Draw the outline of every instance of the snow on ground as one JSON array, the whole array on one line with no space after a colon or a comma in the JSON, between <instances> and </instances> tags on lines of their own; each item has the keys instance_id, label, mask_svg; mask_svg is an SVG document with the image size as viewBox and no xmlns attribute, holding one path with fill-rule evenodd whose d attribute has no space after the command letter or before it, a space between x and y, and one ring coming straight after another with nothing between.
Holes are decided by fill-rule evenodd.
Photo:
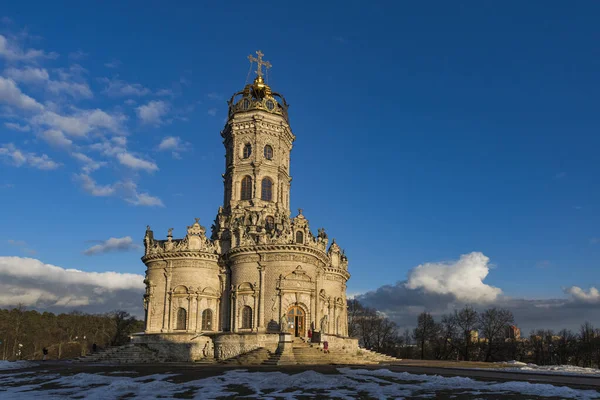
<instances>
[{"instance_id":1,"label":"snow on ground","mask_svg":"<svg viewBox=\"0 0 600 400\"><path fill-rule=\"evenodd\" d=\"M18 369L31 367L39 365L37 364L32 362L26 361L8 361L0 360L0 370L5 370Z\"/></svg>"},{"instance_id":2,"label":"snow on ground","mask_svg":"<svg viewBox=\"0 0 600 400\"><path fill-rule=\"evenodd\" d=\"M524 395L528 398L539 399L550 397L565 399L600 399L600 393L594 390L586 390L528 382L501 382L479 381L463 377L444 377L433 375L419 375L402 372L395 372L385 369L374 370L339 368L337 374L323 374L310 370L291 375L280 372L249 372L245 370L229 370L220 375L176 384L170 379L178 374L157 374L137 377L82 373L66 376L44 371L0 374L0 396L3 400L14 399L36 399L40 397L47 399L80 398L93 399L184 397L200 399L212 399L224 396L267 399L293 399L299 396L344 399L353 399L359 396L372 398L433 397L439 392L446 396L454 395L465 396L494 396Z\"/></svg>"},{"instance_id":3,"label":"snow on ground","mask_svg":"<svg viewBox=\"0 0 600 400\"><path fill-rule=\"evenodd\" d=\"M551 374L570 375L600 376L600 369L579 367L577 366L565 365L561 365L539 366L535 364L531 364L515 361L501 362L500 364L505 364L508 366L502 369L503 371L518 372L541 373Z\"/></svg>"}]
</instances>

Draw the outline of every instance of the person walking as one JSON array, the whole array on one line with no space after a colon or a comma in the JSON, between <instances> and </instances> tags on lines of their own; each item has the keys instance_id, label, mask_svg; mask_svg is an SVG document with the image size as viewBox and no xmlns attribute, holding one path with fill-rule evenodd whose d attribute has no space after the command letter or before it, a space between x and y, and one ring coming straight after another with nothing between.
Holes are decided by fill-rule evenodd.
<instances>
[{"instance_id":1,"label":"person walking","mask_svg":"<svg viewBox=\"0 0 600 400\"><path fill-rule=\"evenodd\" d=\"M93 343L92 347L92 351L95 353L97 351L97 347L96 343Z\"/></svg>"},{"instance_id":2,"label":"person walking","mask_svg":"<svg viewBox=\"0 0 600 400\"><path fill-rule=\"evenodd\" d=\"M312 330L313 329L309 328L308 333L307 333L309 341L311 341L312 337Z\"/></svg>"},{"instance_id":3,"label":"person walking","mask_svg":"<svg viewBox=\"0 0 600 400\"><path fill-rule=\"evenodd\" d=\"M46 361L46 359L48 354L48 350L45 346L42 351L43 351L43 357L42 361Z\"/></svg>"},{"instance_id":4,"label":"person walking","mask_svg":"<svg viewBox=\"0 0 600 400\"><path fill-rule=\"evenodd\" d=\"M323 344L323 352L327 354L329 353L328 345L328 341L324 341Z\"/></svg>"}]
</instances>

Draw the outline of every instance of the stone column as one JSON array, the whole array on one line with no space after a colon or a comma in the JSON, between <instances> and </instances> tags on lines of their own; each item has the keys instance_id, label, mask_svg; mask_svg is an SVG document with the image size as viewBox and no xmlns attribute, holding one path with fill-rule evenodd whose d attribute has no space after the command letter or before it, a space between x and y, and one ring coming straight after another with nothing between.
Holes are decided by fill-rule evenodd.
<instances>
[{"instance_id":1,"label":"stone column","mask_svg":"<svg viewBox=\"0 0 600 400\"><path fill-rule=\"evenodd\" d=\"M161 332L168 332L167 320L170 304L169 296L170 282L171 275L170 268L170 263L166 266L164 271L165 281L165 290L164 301L163 320Z\"/></svg>"},{"instance_id":2,"label":"stone column","mask_svg":"<svg viewBox=\"0 0 600 400\"><path fill-rule=\"evenodd\" d=\"M147 296L147 303L146 322L146 332L150 332L151 331L152 319L151 309L152 301L152 295Z\"/></svg>"},{"instance_id":3,"label":"stone column","mask_svg":"<svg viewBox=\"0 0 600 400\"><path fill-rule=\"evenodd\" d=\"M328 316L327 333L330 334L331 334L332 330L332 323L331 319L332 314L331 309L331 298L329 298L327 299L328 311Z\"/></svg>"},{"instance_id":4,"label":"stone column","mask_svg":"<svg viewBox=\"0 0 600 400\"><path fill-rule=\"evenodd\" d=\"M252 329L253 331L257 331L258 330L257 325L258 313L256 312L257 310L258 297L256 293L256 292L252 295L253 297L254 302L253 311L253 324Z\"/></svg>"},{"instance_id":5,"label":"stone column","mask_svg":"<svg viewBox=\"0 0 600 400\"><path fill-rule=\"evenodd\" d=\"M196 332L200 332L201 330L201 317L200 310L201 312L200 303L200 296L198 293L196 296Z\"/></svg>"},{"instance_id":6,"label":"stone column","mask_svg":"<svg viewBox=\"0 0 600 400\"><path fill-rule=\"evenodd\" d=\"M333 333L333 334L337 335L338 334L338 330L337 311L337 306L334 302L333 311L333 323L334 329L332 329Z\"/></svg>"},{"instance_id":7,"label":"stone column","mask_svg":"<svg viewBox=\"0 0 600 400\"><path fill-rule=\"evenodd\" d=\"M216 303L217 303L216 307L216 311L217 315L215 326L214 325L213 329L218 332L221 331L221 321L219 317L221 313L221 302L220 298L217 298Z\"/></svg>"},{"instance_id":8,"label":"stone column","mask_svg":"<svg viewBox=\"0 0 600 400\"><path fill-rule=\"evenodd\" d=\"M314 301L315 306L314 310L315 325L315 329L316 331L320 331L320 322L321 316L319 315L320 295L319 284L320 276L321 274L317 271L316 275L315 286L315 303Z\"/></svg>"},{"instance_id":9,"label":"stone column","mask_svg":"<svg viewBox=\"0 0 600 400\"><path fill-rule=\"evenodd\" d=\"M283 317L283 312L282 305L283 301L282 301L284 293L280 288L279 293L279 314L278 323L280 326L280 331L284 332L283 331L287 328L283 326L281 326L281 322Z\"/></svg>"},{"instance_id":10,"label":"stone column","mask_svg":"<svg viewBox=\"0 0 600 400\"><path fill-rule=\"evenodd\" d=\"M264 281L264 267L259 265L259 284L260 284L258 316L257 327L258 330L264 330L264 324L265 320L264 311L265 294Z\"/></svg>"},{"instance_id":11,"label":"stone column","mask_svg":"<svg viewBox=\"0 0 600 400\"><path fill-rule=\"evenodd\" d=\"M188 294L188 310L186 316L186 330L188 333L191 329L191 326L190 326L192 319L193 312L192 309L192 295L190 294Z\"/></svg>"},{"instance_id":12,"label":"stone column","mask_svg":"<svg viewBox=\"0 0 600 400\"><path fill-rule=\"evenodd\" d=\"M167 332L170 332L172 329L171 315L172 313L172 294L170 291L168 294L168 319Z\"/></svg>"},{"instance_id":13,"label":"stone column","mask_svg":"<svg viewBox=\"0 0 600 400\"><path fill-rule=\"evenodd\" d=\"M236 332L237 330L236 315L236 294L235 292L231 294L231 313L230 324L230 328L232 332Z\"/></svg>"}]
</instances>

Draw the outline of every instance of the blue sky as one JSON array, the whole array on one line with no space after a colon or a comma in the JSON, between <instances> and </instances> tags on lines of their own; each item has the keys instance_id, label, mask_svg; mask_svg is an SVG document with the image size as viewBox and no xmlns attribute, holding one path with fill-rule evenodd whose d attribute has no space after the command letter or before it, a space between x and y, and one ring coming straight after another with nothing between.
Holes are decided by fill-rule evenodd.
<instances>
[{"instance_id":1,"label":"blue sky","mask_svg":"<svg viewBox=\"0 0 600 400\"><path fill-rule=\"evenodd\" d=\"M249 66L246 56L260 48L274 67L269 71L269 84L288 99L292 129L297 137L292 156L292 209L302 207L314 230L323 225L350 257L349 293L361 293L406 279L411 270L422 263L458 260L461 255L482 251L492 264L484 283L501 289L506 296L535 299L568 297L562 290L573 285L585 290L597 286L600 276L600 165L598 158L600 118L600 32L597 27L599 2L440 2L353 2L299 3L233 2L206 5L132 1L92 3L9 2L2 7L1 33L5 39L4 56L0 56L0 75L35 103L18 103L5 93L0 112L0 177L1 219L0 255L28 257L65 268L144 274L140 249L85 255L82 251L109 238L130 237L140 245L147 223L160 238L172 226L179 237L196 216L208 229L222 200L223 147L219 133L226 118L226 99L245 84ZM162 140L177 137L168 150L159 150ZM61 122L57 116L74 118Z\"/></svg>"}]
</instances>

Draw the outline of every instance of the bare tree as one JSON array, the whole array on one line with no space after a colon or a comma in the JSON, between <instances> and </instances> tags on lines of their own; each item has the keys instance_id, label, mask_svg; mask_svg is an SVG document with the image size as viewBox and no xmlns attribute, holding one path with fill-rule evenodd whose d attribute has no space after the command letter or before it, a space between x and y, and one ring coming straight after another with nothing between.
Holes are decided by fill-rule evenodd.
<instances>
[{"instance_id":1,"label":"bare tree","mask_svg":"<svg viewBox=\"0 0 600 400\"><path fill-rule=\"evenodd\" d=\"M466 306L459 311L455 310L453 317L455 323L462 335L463 349L462 353L464 361L469 361L472 337L472 332L477 332L479 325L478 313L470 306Z\"/></svg>"},{"instance_id":2,"label":"bare tree","mask_svg":"<svg viewBox=\"0 0 600 400\"><path fill-rule=\"evenodd\" d=\"M504 338L504 331L509 325L514 324L514 317L511 311L494 307L486 310L483 313L479 314L479 323L483 336L488 340L485 361L491 361L493 351L497 349L498 342Z\"/></svg>"},{"instance_id":3,"label":"bare tree","mask_svg":"<svg viewBox=\"0 0 600 400\"><path fill-rule=\"evenodd\" d=\"M422 312L418 317L417 327L414 330L413 335L420 347L421 353L421 359L425 359L425 344L433 340L436 336L438 329L437 325L434 320L432 316L426 312Z\"/></svg>"}]
</instances>

